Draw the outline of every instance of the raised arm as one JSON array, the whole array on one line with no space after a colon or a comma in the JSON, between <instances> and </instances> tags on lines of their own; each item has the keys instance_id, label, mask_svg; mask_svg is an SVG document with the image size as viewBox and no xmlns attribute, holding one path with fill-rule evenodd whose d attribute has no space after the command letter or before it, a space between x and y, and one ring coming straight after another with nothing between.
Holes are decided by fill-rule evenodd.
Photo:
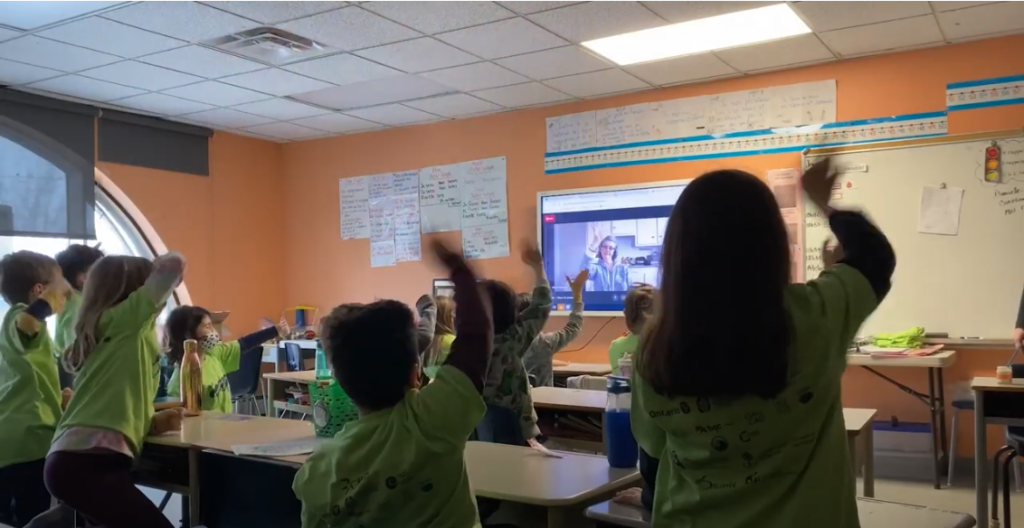
<instances>
[{"instance_id":1,"label":"raised arm","mask_svg":"<svg viewBox=\"0 0 1024 528\"><path fill-rule=\"evenodd\" d=\"M582 296L583 289L589 276L588 270L584 270L574 278L566 277L573 294L573 300L572 309L566 325L558 331L541 334L534 345L536 353L543 355L545 360L547 360L574 340L581 331L583 323L582 315L584 307Z\"/></svg>"},{"instance_id":2,"label":"raised arm","mask_svg":"<svg viewBox=\"0 0 1024 528\"><path fill-rule=\"evenodd\" d=\"M451 251L441 243L436 241L432 244L434 253L448 269L455 288L454 297L458 309L456 317L456 336L445 363L463 372L472 382L478 392L482 392L493 341L493 327L490 302L482 296L477 284L477 278L462 256Z\"/></svg>"},{"instance_id":3,"label":"raised arm","mask_svg":"<svg viewBox=\"0 0 1024 528\"><path fill-rule=\"evenodd\" d=\"M505 332L515 332L512 338L525 346L517 348L517 353L521 355L526 353L529 347L546 323L550 312L551 298L551 289L545 274L541 254L534 244L525 241L521 258L534 272L536 279L536 284L532 294L530 304L520 315L518 323Z\"/></svg>"},{"instance_id":4,"label":"raised arm","mask_svg":"<svg viewBox=\"0 0 1024 528\"><path fill-rule=\"evenodd\" d=\"M186 264L184 257L178 252L170 252L156 258L153 263L154 267L152 272L142 288L157 306L164 304L182 280Z\"/></svg>"},{"instance_id":5,"label":"raised arm","mask_svg":"<svg viewBox=\"0 0 1024 528\"><path fill-rule=\"evenodd\" d=\"M61 277L59 281L54 281L47 285L38 299L15 317L15 324L18 330L27 338L32 339L39 332L46 318L61 309L70 291L70 285Z\"/></svg>"}]
</instances>

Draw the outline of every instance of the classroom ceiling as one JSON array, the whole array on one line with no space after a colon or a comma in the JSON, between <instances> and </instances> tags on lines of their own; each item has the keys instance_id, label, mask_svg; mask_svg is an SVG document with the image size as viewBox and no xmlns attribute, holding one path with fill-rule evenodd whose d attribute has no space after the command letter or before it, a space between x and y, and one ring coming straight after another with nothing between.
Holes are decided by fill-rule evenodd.
<instances>
[{"instance_id":1,"label":"classroom ceiling","mask_svg":"<svg viewBox=\"0 0 1024 528\"><path fill-rule=\"evenodd\" d=\"M583 41L778 3L774 2L373 2L0 2L0 83L23 91L76 100L283 142L419 124L762 72L850 58L1024 32L1024 2L790 2L814 33L782 40L620 68L578 45ZM274 49L252 47L225 52L214 39L268 26L321 44L306 53L275 58ZM265 52L257 61L244 55Z\"/></svg>"}]
</instances>

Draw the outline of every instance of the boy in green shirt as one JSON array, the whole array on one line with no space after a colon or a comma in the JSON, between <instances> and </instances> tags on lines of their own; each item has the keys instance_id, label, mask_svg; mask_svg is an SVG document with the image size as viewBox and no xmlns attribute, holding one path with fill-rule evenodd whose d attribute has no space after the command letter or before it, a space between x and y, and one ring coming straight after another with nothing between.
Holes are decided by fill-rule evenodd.
<instances>
[{"instance_id":1,"label":"boy in green shirt","mask_svg":"<svg viewBox=\"0 0 1024 528\"><path fill-rule=\"evenodd\" d=\"M10 306L0 329L0 517L19 527L49 508L51 497L44 484L43 473L45 458L63 406L52 342L46 327L45 319L52 314L61 312L70 288L61 275L61 270L53 258L30 251L19 251L4 257L0 263L0 293Z\"/></svg>"},{"instance_id":2,"label":"boy in green shirt","mask_svg":"<svg viewBox=\"0 0 1024 528\"><path fill-rule=\"evenodd\" d=\"M450 354L432 382L421 390L417 388L420 371L416 327L411 309L397 301L379 301L366 305L342 305L322 322L321 340L340 386L359 408L360 418L347 424L334 438L320 444L294 477L293 490L302 503L302 528L416 527L421 528L465 528L480 526L463 456L467 439L485 412L481 392L493 336L489 305L481 295L473 273L462 257L435 241L432 252L450 271L459 312L455 338Z\"/></svg>"},{"instance_id":3,"label":"boy in green shirt","mask_svg":"<svg viewBox=\"0 0 1024 528\"><path fill-rule=\"evenodd\" d=\"M859 527L854 476L849 462L841 399L841 377L846 367L846 351L858 329L888 292L896 258L884 235L859 213L833 210L828 206L835 177L827 160L809 169L801 181L809 199L825 213L846 255L840 263L806 284L789 284L790 252L785 226L772 191L756 176L733 170L714 171L693 181L682 195L668 220L662 255L663 275L657 310L648 325L634 363L631 426L641 448L641 472L647 485L654 485L652 527L733 528Z\"/></svg>"},{"instance_id":4,"label":"boy in green shirt","mask_svg":"<svg viewBox=\"0 0 1024 528\"><path fill-rule=\"evenodd\" d=\"M54 350L58 358L74 341L74 328L82 297L81 293L84 286L88 271L94 263L105 255L98 247L92 247L81 244L72 244L56 255L56 260L61 269L63 277L71 286L70 294L64 308L56 317L56 330L53 342L55 346ZM59 369L61 387L71 387L73 380L72 376L65 369Z\"/></svg>"},{"instance_id":5,"label":"boy in green shirt","mask_svg":"<svg viewBox=\"0 0 1024 528\"><path fill-rule=\"evenodd\" d=\"M261 344L273 338L286 336L290 331L289 324L282 318L276 326L269 326L261 330L244 336L235 341L222 342L219 334L213 326L209 311L200 307L183 305L172 310L165 325L168 345L168 357L176 365L167 387L168 396L181 397L180 366L182 361L184 340L197 339L202 360L203 410L231 413L232 409L232 399L230 386L227 375L240 367L241 354L260 350Z\"/></svg>"}]
</instances>

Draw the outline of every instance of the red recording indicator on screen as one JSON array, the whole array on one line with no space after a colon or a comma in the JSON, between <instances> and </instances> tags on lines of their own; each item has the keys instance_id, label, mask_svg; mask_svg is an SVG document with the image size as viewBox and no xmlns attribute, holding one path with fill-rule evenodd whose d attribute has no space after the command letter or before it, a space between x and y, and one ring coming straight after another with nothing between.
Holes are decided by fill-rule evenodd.
<instances>
[{"instance_id":1,"label":"red recording indicator on screen","mask_svg":"<svg viewBox=\"0 0 1024 528\"><path fill-rule=\"evenodd\" d=\"M984 180L987 182L999 183L1001 179L1001 153L999 148L994 144L986 149L985 154L985 171Z\"/></svg>"},{"instance_id":2,"label":"red recording indicator on screen","mask_svg":"<svg viewBox=\"0 0 1024 528\"><path fill-rule=\"evenodd\" d=\"M555 221L555 215L549 215L543 215L543 222L546 223L554 223Z\"/></svg>"}]
</instances>

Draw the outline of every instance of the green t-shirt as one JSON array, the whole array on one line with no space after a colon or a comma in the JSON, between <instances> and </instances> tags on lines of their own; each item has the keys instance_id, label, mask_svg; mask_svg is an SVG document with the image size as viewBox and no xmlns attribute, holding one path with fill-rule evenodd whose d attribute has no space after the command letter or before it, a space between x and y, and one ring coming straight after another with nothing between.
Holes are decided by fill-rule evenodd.
<instances>
[{"instance_id":1,"label":"green t-shirt","mask_svg":"<svg viewBox=\"0 0 1024 528\"><path fill-rule=\"evenodd\" d=\"M75 337L75 326L82 299L82 293L73 290L66 302L63 311L56 315L56 321L55 336L53 342L55 346L54 351L55 355L59 356L69 347L73 344Z\"/></svg>"},{"instance_id":2,"label":"green t-shirt","mask_svg":"<svg viewBox=\"0 0 1024 528\"><path fill-rule=\"evenodd\" d=\"M61 434L69 428L79 426L104 428L122 433L133 451L137 456L150 429L159 381L160 351L155 332L155 319L160 309L143 287L129 294L126 300L106 310L101 316L97 338L98 342L76 377L75 392L58 426L57 435Z\"/></svg>"},{"instance_id":3,"label":"green t-shirt","mask_svg":"<svg viewBox=\"0 0 1024 528\"><path fill-rule=\"evenodd\" d=\"M202 378L203 388L202 409L208 411L214 411L226 413L232 412L232 400L230 387L227 374L238 370L240 364L241 350L238 341L219 343L205 352L202 358ZM180 378L180 367L176 366L167 387L169 396L181 398Z\"/></svg>"},{"instance_id":4,"label":"green t-shirt","mask_svg":"<svg viewBox=\"0 0 1024 528\"><path fill-rule=\"evenodd\" d=\"M638 346L639 342L637 336L632 333L628 334L612 341L609 347L609 355L610 365L614 374L619 375L619 360L627 354L634 354Z\"/></svg>"},{"instance_id":5,"label":"green t-shirt","mask_svg":"<svg viewBox=\"0 0 1024 528\"><path fill-rule=\"evenodd\" d=\"M655 490L652 527L731 528L754 526L762 528L788 528L814 526L837 528L859 528L854 477L849 461L840 395L840 379L846 367L846 350L861 324L877 306L876 296L867 280L854 268L840 264L809 283L791 285L786 294L786 307L793 332L788 385L778 397L769 401L751 395L730 401L687 397L667 399L655 393L639 375L643 365L635 369L631 418L634 435L646 452L661 460Z\"/></svg>"},{"instance_id":6,"label":"green t-shirt","mask_svg":"<svg viewBox=\"0 0 1024 528\"><path fill-rule=\"evenodd\" d=\"M412 527L423 528L467 528L480 525L463 455L467 439L486 411L482 397L465 374L451 366L442 366L435 381L420 390L410 390L402 401L392 408L370 414L347 424L335 437L321 444L298 471L293 483L293 491L302 503L302 528Z\"/></svg>"},{"instance_id":7,"label":"green t-shirt","mask_svg":"<svg viewBox=\"0 0 1024 528\"><path fill-rule=\"evenodd\" d=\"M45 322L41 323L38 333L30 339L26 339L16 326L16 317L28 307L24 304L16 304L9 309L3 319L3 326L0 330L0 468L11 465L45 458L61 415L61 392L52 343Z\"/></svg>"},{"instance_id":8,"label":"green t-shirt","mask_svg":"<svg viewBox=\"0 0 1024 528\"><path fill-rule=\"evenodd\" d=\"M450 352L451 345L454 341L456 336L452 334L444 334L440 340L440 348L438 356L429 364L424 366L423 370L429 379L435 379L440 368L444 363Z\"/></svg>"}]
</instances>

